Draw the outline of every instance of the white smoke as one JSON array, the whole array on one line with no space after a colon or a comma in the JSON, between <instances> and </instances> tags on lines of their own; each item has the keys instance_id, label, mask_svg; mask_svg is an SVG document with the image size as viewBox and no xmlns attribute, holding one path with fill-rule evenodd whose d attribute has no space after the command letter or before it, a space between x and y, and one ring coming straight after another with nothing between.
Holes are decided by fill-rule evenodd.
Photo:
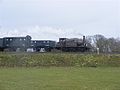
<instances>
[{"instance_id":1,"label":"white smoke","mask_svg":"<svg viewBox=\"0 0 120 90\"><path fill-rule=\"evenodd\" d=\"M72 38L81 38L81 36L83 36L80 32L79 30L69 29L58 28L48 27L41 27L37 25L38 26L28 27L21 28L11 29L1 28L0 31L0 35L1 39L3 37L11 37L24 36L29 35L33 38L32 39L49 40L49 39L52 40L57 40L61 37Z\"/></svg>"}]
</instances>

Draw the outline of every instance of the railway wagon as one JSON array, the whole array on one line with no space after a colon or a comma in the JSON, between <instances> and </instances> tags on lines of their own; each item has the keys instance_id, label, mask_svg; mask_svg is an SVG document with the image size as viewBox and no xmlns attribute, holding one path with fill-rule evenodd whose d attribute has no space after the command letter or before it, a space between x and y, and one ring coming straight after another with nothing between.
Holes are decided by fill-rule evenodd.
<instances>
[{"instance_id":1,"label":"railway wagon","mask_svg":"<svg viewBox=\"0 0 120 90\"><path fill-rule=\"evenodd\" d=\"M39 52L45 52L43 51L48 52L49 52L53 49L55 48L56 42L51 40L32 40L31 43L31 48L35 49L34 50L34 51Z\"/></svg>"},{"instance_id":2,"label":"railway wagon","mask_svg":"<svg viewBox=\"0 0 120 90\"><path fill-rule=\"evenodd\" d=\"M2 41L2 47L4 51L26 51L26 49L30 47L31 40L31 36L27 35L26 37L4 37Z\"/></svg>"}]
</instances>

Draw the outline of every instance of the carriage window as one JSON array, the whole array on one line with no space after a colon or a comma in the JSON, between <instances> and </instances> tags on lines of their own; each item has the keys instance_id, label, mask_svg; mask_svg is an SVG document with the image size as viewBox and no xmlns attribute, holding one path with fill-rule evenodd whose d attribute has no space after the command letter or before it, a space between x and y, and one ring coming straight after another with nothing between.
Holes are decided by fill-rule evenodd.
<instances>
[{"instance_id":1,"label":"carriage window","mask_svg":"<svg viewBox=\"0 0 120 90\"><path fill-rule=\"evenodd\" d=\"M25 44L21 45L24 46L25 46Z\"/></svg>"},{"instance_id":2,"label":"carriage window","mask_svg":"<svg viewBox=\"0 0 120 90\"><path fill-rule=\"evenodd\" d=\"M21 37L20 40L21 41L22 41Z\"/></svg>"},{"instance_id":3,"label":"carriage window","mask_svg":"<svg viewBox=\"0 0 120 90\"><path fill-rule=\"evenodd\" d=\"M5 45L8 46L9 46L9 44Z\"/></svg>"},{"instance_id":4,"label":"carriage window","mask_svg":"<svg viewBox=\"0 0 120 90\"><path fill-rule=\"evenodd\" d=\"M25 41L27 39L22 39Z\"/></svg>"},{"instance_id":5,"label":"carriage window","mask_svg":"<svg viewBox=\"0 0 120 90\"><path fill-rule=\"evenodd\" d=\"M9 40L12 41L12 39Z\"/></svg>"}]
</instances>

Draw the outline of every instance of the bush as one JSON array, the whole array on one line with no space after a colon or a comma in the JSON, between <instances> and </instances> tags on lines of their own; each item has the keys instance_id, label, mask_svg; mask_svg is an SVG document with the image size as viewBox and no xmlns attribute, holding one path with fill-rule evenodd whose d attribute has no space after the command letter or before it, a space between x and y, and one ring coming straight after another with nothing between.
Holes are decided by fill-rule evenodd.
<instances>
[{"instance_id":1,"label":"bush","mask_svg":"<svg viewBox=\"0 0 120 90\"><path fill-rule=\"evenodd\" d=\"M24 54L20 53L0 53L0 67L28 67L49 66L71 66L88 67L101 67L105 66L104 67L108 66L115 67L120 67L120 55L114 55L116 54L110 55L106 55L100 54L102 55L90 54L81 54L75 53L77 54L73 53L56 53L58 54L52 53L22 53Z\"/></svg>"}]
</instances>

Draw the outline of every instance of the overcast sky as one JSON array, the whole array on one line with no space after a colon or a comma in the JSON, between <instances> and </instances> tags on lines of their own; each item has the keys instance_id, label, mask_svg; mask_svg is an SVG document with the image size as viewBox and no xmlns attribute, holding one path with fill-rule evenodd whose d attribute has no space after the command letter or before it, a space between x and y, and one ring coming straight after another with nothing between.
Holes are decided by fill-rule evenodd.
<instances>
[{"instance_id":1,"label":"overcast sky","mask_svg":"<svg viewBox=\"0 0 120 90\"><path fill-rule=\"evenodd\" d=\"M78 38L82 36L82 34L87 36L88 35L102 34L103 35L107 37L120 37L120 1L118 0L0 0L0 37L9 36L23 36L28 34L32 36L34 40L35 39L52 39L56 40L60 37L78 37Z\"/></svg>"}]
</instances>

